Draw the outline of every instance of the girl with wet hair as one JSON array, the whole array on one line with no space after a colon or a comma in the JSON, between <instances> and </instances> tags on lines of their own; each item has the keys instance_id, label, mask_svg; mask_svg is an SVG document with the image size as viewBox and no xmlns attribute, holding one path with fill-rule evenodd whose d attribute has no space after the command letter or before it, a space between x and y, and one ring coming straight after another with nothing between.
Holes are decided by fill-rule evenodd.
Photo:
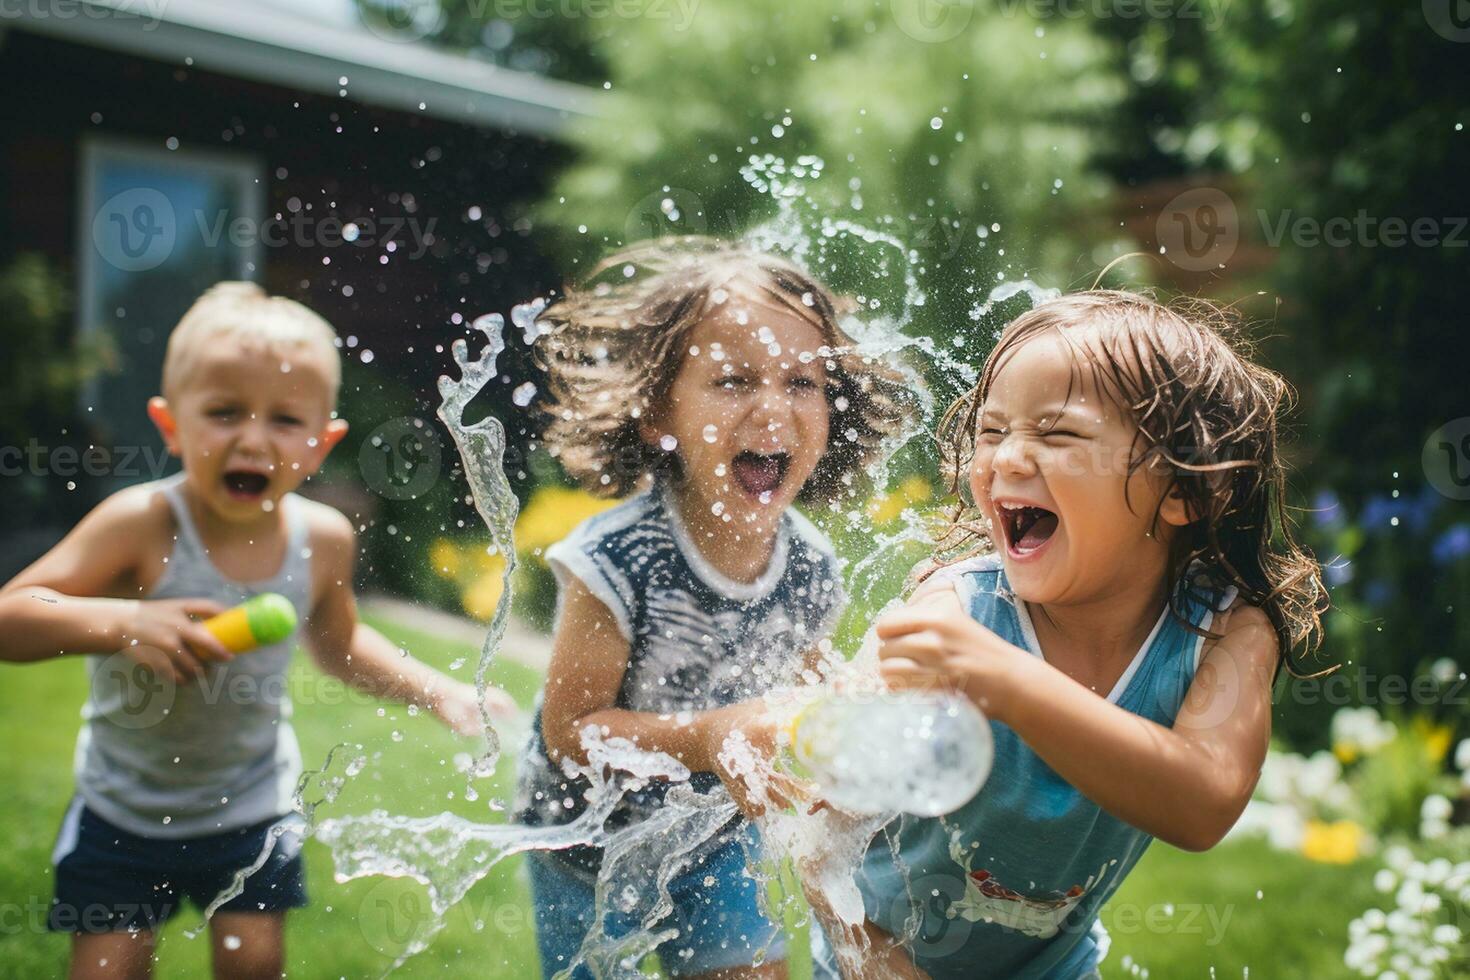
<instances>
[{"instance_id":1,"label":"girl with wet hair","mask_svg":"<svg viewBox=\"0 0 1470 980\"><path fill-rule=\"evenodd\" d=\"M1282 378L1253 361L1233 319L1204 303L1166 305L1136 293L1094 290L1045 301L1006 326L976 385L947 412L937 433L961 506L942 548L945 555L903 608L877 621L882 673L894 689L940 687L963 693L988 715L995 744L994 768L984 789L953 815L891 823L872 844L859 876L868 921L848 930L817 905L827 930L844 929L845 977L1094 977L1108 944L1097 915L1155 836L1189 851L1212 848L1237 821L1256 784L1269 742L1272 684L1282 663L1291 668L1319 645L1326 596L1317 563L1296 543L1284 500L1286 479L1278 445L1278 419L1290 391ZM838 967L820 935L818 960L830 976Z\"/></svg>"},{"instance_id":2,"label":"girl with wet hair","mask_svg":"<svg viewBox=\"0 0 1470 980\"><path fill-rule=\"evenodd\" d=\"M919 404L916 386L893 366L860 352L838 323L847 307L801 268L778 257L704 239L651 242L610 257L541 316L537 355L548 376L545 445L590 493L629 499L587 521L546 553L560 586L553 656L524 761L518 797L523 821L534 824L567 823L586 811L588 782L564 774L562 759L588 764L586 731L674 757L692 772L691 786L703 794L720 785L718 753L742 706L818 665L817 643L829 632L845 600L839 564L827 539L792 505L834 503L864 492L864 473L903 435ZM657 950L665 972L676 976L785 977L784 952L778 926L763 914L746 860L760 842L739 817L694 851L669 885L674 911L659 927L676 930ZM635 916L595 907L595 887L604 854L584 846L529 857L539 948L547 977L574 964L590 929L615 940L641 926ZM620 828L646 820L664 805L667 782L630 789L609 823Z\"/></svg>"}]
</instances>

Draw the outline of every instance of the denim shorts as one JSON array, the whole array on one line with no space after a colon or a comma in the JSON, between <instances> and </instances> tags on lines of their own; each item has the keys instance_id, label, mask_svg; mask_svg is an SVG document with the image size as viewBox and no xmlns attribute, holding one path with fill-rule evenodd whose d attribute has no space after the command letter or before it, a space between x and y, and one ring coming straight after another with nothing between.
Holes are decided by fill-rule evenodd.
<instances>
[{"instance_id":1,"label":"denim shorts","mask_svg":"<svg viewBox=\"0 0 1470 980\"><path fill-rule=\"evenodd\" d=\"M676 928L679 933L656 948L664 973L675 978L753 964L763 949L765 962L779 962L785 958L785 943L779 926L761 913L759 902L760 884L745 874L746 852L739 838L723 846L670 881L669 892L675 908L658 928ZM531 882L537 938L543 976L549 980L574 961L591 926L594 913L594 884L552 855L532 851L527 860ZM606 914L604 929L609 938L622 938L638 928L637 920L614 911ZM583 965L572 974L573 980L590 980L592 974Z\"/></svg>"},{"instance_id":2,"label":"denim shorts","mask_svg":"<svg viewBox=\"0 0 1470 980\"><path fill-rule=\"evenodd\" d=\"M117 931L153 930L173 916L186 898L203 908L232 883L237 872L253 865L266 845L272 827L282 820L299 820L294 814L217 834L185 839L154 838L137 835L111 824L75 799L64 818L54 854L55 892L48 916L48 929L59 932L103 933ZM223 912L279 912L306 904L301 834L289 831L278 838L262 868L245 880L243 893L220 907Z\"/></svg>"}]
</instances>

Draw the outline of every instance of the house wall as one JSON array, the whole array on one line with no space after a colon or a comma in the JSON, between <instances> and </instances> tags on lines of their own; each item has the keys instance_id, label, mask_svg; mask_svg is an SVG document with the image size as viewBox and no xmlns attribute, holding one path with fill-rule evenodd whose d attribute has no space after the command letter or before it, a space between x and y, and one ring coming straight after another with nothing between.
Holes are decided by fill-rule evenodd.
<instances>
[{"instance_id":1,"label":"house wall","mask_svg":"<svg viewBox=\"0 0 1470 980\"><path fill-rule=\"evenodd\" d=\"M433 349L468 333L450 319L458 311L465 321L548 291L559 278L541 250L527 213L568 151L542 139L479 129L364 106L345 98L325 98L12 31L0 37L0 86L7 120L0 128L0 269L21 252L42 253L79 293L82 215L80 170L87 141L97 136L157 150L176 140L180 156L197 150L261 163L265 217L285 222L242 231L261 242L258 278L268 290L303 301L357 342L348 352L350 380L412 397L416 413L430 419L437 400L433 381L451 362ZM70 523L110 487L96 480L65 492L63 479L47 474L0 481L0 503L11 511L10 528L44 526L32 535L40 542ZM82 405L79 419L50 413L35 435L45 444L108 444L108 419L88 418ZM337 238L342 221L383 232L397 226L397 251L387 254L382 243L349 245ZM36 545L7 547L0 577ZM135 318L112 327L151 330L163 338L172 323L143 324ZM78 326L74 315L54 328L68 339ZM508 387L490 406L510 410ZM370 369L360 362L363 350L373 351ZM371 403L372 392L358 392L358 404ZM508 362L513 372L522 369L513 351ZM193 297L174 297L179 310Z\"/></svg>"}]
</instances>

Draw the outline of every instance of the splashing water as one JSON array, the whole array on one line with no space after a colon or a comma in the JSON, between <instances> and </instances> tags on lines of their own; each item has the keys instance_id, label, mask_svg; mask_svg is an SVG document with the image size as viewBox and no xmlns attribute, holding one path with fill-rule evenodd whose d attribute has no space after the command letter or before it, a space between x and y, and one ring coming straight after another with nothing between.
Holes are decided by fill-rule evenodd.
<instances>
[{"instance_id":1,"label":"splashing water","mask_svg":"<svg viewBox=\"0 0 1470 980\"><path fill-rule=\"evenodd\" d=\"M257 861L208 907L205 919L239 891L287 832L312 835L331 849L339 882L375 875L414 879L426 888L434 917L420 925L388 970L425 949L443 926L449 910L500 862L514 854L586 845L603 848L603 863L594 888L597 910L614 910L631 928L610 936L600 914L575 959L558 977L583 964L598 979L642 977L637 963L682 928L673 918L669 884L696 859L699 847L725 828L739 811L724 788L695 793L686 767L668 756L642 751L622 739L605 739L591 727L582 733L589 765L562 762L568 776L584 776L591 785L587 809L571 823L542 826L479 822L448 812L418 818L379 810L317 821L317 809L332 802L365 764L358 745L334 747L320 769L303 776L295 801L302 821L272 834ZM807 187L822 176L822 160L804 156L790 166L777 157L753 158L741 173L752 188L776 201L777 214L741 237L755 249L786 255L822 278L833 275L854 247L872 263L870 281L889 295L859 296L862 311L841 324L863 355L891 360L911 350L948 387L970 387L979 372L928 337L904 332L926 300L917 278L918 255L891 232L821 214ZM797 868L808 899L838 922L856 926L865 918L855 875L874 835L896 815L855 816L828 808L812 814L782 811L769 794L786 776L737 733L724 746L720 762L743 778L754 800L770 804L757 823L766 853L747 870L759 883L763 910L775 921L803 896L784 891L779 867ZM484 709L488 670L507 627L516 561L513 530L520 507L502 468L507 436L498 418L467 422L466 407L496 376L507 323L499 314L487 314L471 324L487 338L483 353L473 361L462 338L451 346L460 379L439 378L440 418L454 439L477 510L491 536L491 552L504 556L503 589L483 642L475 674L488 747L468 768L467 800L476 798L473 782L495 773L502 744ZM846 574L853 594L870 607L877 605L885 564L929 539L918 517L906 513L898 531L873 534ZM877 644L871 633L851 661L825 642L823 677L805 673L803 680L834 686L875 682ZM614 831L604 826L625 796L655 779L670 782L664 805L644 820ZM873 473L875 485L886 486L890 455L930 428L935 406L914 363L897 361L922 396L920 416L888 446ZM1037 303L1058 293L1026 280L999 284L970 314L978 324L997 304L1024 293ZM538 319L547 302L539 300L514 307L509 318L529 346L547 332ZM864 940L833 935L838 961L857 964L865 953ZM845 513L852 526L866 523L860 506ZM535 396L524 388L512 399L520 406Z\"/></svg>"},{"instance_id":2,"label":"splashing water","mask_svg":"<svg viewBox=\"0 0 1470 980\"><path fill-rule=\"evenodd\" d=\"M469 361L467 341L456 338L450 352L462 375L458 381L442 375L437 382L442 401L437 414L454 438L477 511L491 535L493 553L503 555L502 591L486 635L476 669L475 682L488 745L472 770L471 777L492 775L500 754L499 738L489 716L486 700L487 678L493 655L504 636L510 611L511 585L517 563L513 532L520 505L504 472L505 430L499 419L489 415L474 424L466 423L464 413L470 402L497 376L497 361L504 348L504 319L497 313L477 318L471 325L487 337L486 348L478 359ZM511 317L530 339L534 339L535 317L545 306L544 299L514 307Z\"/></svg>"}]
</instances>

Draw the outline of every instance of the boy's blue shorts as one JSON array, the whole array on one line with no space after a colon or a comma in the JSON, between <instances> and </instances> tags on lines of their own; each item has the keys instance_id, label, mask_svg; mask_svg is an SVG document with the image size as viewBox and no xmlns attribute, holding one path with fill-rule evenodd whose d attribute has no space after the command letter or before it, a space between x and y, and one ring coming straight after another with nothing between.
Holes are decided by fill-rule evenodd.
<instances>
[{"instance_id":1,"label":"boy's blue shorts","mask_svg":"<svg viewBox=\"0 0 1470 980\"><path fill-rule=\"evenodd\" d=\"M97 933L154 929L173 916L186 897L202 908L232 883L237 872L254 864L267 842L270 829L282 820L299 821L294 814L217 834L183 839L142 837L111 824L75 799L66 814L54 853L55 891L47 922L50 931ZM293 830L280 836L263 866L245 881L243 893L222 906L219 911L279 912L306 904L301 835Z\"/></svg>"},{"instance_id":2,"label":"boy's blue shorts","mask_svg":"<svg viewBox=\"0 0 1470 980\"><path fill-rule=\"evenodd\" d=\"M785 959L785 944L778 925L761 913L758 900L760 885L746 874L746 853L739 839L730 841L696 865L672 878L669 890L675 909L659 928L677 927L679 934L656 949L665 975L679 977L751 965L763 949L765 962L779 962ZM594 885L549 854L530 852L526 857L531 880L538 948L544 977L551 978L574 961L594 917ZM605 932L611 937L627 936L638 924L614 910L604 921ZM591 974L584 965L572 974L574 980L590 980ZM649 869L648 881L653 883L653 869Z\"/></svg>"}]
</instances>

